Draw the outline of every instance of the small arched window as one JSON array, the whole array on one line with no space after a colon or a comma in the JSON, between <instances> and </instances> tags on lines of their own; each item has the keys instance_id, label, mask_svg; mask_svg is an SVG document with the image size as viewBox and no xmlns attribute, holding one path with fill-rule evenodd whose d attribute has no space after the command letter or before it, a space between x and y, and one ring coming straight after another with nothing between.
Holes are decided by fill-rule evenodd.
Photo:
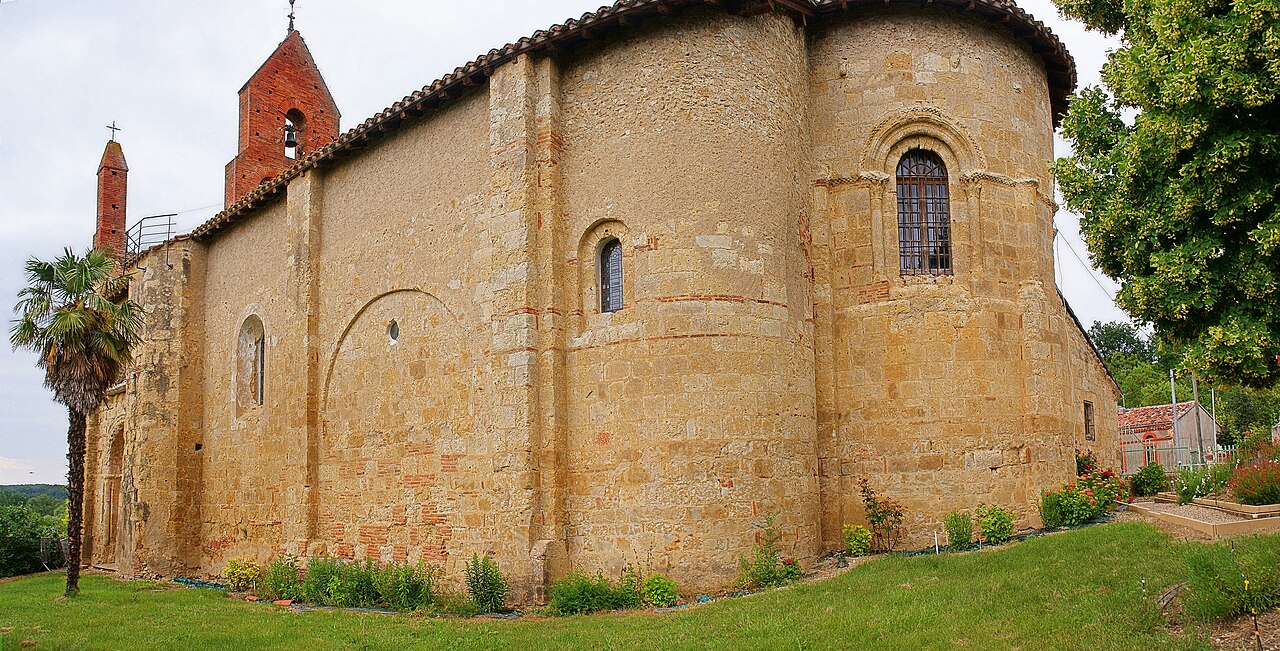
<instances>
[{"instance_id":1,"label":"small arched window","mask_svg":"<svg viewBox=\"0 0 1280 651\"><path fill-rule=\"evenodd\" d=\"M599 269L600 307L602 312L614 312L622 309L624 304L623 289L623 248L621 242L617 239L610 239L603 244L600 249L598 269Z\"/></svg>"},{"instance_id":2,"label":"small arched window","mask_svg":"<svg viewBox=\"0 0 1280 651\"><path fill-rule=\"evenodd\" d=\"M943 162L935 153L918 149L905 153L897 169L898 229L900 252L900 267L902 275L949 274L953 272L947 171Z\"/></svg>"},{"instance_id":3,"label":"small arched window","mask_svg":"<svg viewBox=\"0 0 1280 651\"><path fill-rule=\"evenodd\" d=\"M262 321L256 316L250 316L243 323L238 337L236 367L236 404L241 411L263 405L265 400L265 335Z\"/></svg>"}]
</instances>

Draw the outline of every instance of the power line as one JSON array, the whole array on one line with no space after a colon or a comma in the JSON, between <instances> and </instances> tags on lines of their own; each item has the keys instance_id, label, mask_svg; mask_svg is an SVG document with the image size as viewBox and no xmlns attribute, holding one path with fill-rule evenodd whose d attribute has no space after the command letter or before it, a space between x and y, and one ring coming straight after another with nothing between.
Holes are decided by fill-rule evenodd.
<instances>
[{"instance_id":1,"label":"power line","mask_svg":"<svg viewBox=\"0 0 1280 651\"><path fill-rule=\"evenodd\" d=\"M1059 230L1059 236L1076 259L1094 281L1101 291L1115 303L1116 298L1103 284L1091 266L1087 263L1084 260L1065 236L1060 235Z\"/></svg>"}]
</instances>

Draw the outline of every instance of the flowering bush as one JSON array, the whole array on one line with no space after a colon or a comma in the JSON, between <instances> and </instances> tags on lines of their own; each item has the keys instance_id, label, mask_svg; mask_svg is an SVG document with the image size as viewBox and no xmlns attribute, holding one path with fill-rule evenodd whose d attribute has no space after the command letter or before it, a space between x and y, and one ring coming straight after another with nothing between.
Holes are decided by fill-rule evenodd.
<instances>
[{"instance_id":1,"label":"flowering bush","mask_svg":"<svg viewBox=\"0 0 1280 651\"><path fill-rule=\"evenodd\" d=\"M1098 461L1094 452L1090 451L1081 451L1078 447L1075 452L1077 476L1082 477L1091 472L1095 471L1098 466Z\"/></svg>"},{"instance_id":2,"label":"flowering bush","mask_svg":"<svg viewBox=\"0 0 1280 651\"><path fill-rule=\"evenodd\" d=\"M783 558L778 543L782 537L774 531L774 518L770 515L766 520L765 526L755 545L752 557L739 558L740 572L737 587L744 589L764 589L785 585L799 578L804 573L794 558Z\"/></svg>"},{"instance_id":3,"label":"flowering bush","mask_svg":"<svg viewBox=\"0 0 1280 651\"><path fill-rule=\"evenodd\" d=\"M1044 526L1049 528L1082 524L1097 518L1113 509L1117 503L1128 502L1130 498L1127 484L1111 470L1102 471L1090 470L1075 481L1067 483L1059 492L1046 491L1042 498L1041 507L1041 515Z\"/></svg>"},{"instance_id":4,"label":"flowering bush","mask_svg":"<svg viewBox=\"0 0 1280 651\"><path fill-rule=\"evenodd\" d=\"M1227 487L1233 474L1233 465L1223 463L1209 466L1193 468L1181 468L1174 476L1172 483L1174 489L1178 496L1178 505L1190 503L1193 499L1206 496L1219 491Z\"/></svg>"},{"instance_id":5,"label":"flowering bush","mask_svg":"<svg viewBox=\"0 0 1280 651\"><path fill-rule=\"evenodd\" d=\"M1240 503L1252 505L1280 504L1280 461L1260 461L1253 464L1242 466L1236 470L1229 484L1233 494Z\"/></svg>"},{"instance_id":6,"label":"flowering bush","mask_svg":"<svg viewBox=\"0 0 1280 651\"><path fill-rule=\"evenodd\" d=\"M905 512L901 504L894 500L882 497L870 486L868 478L864 476L859 478L860 490L868 523L873 535L872 548L877 551L890 551L902 535L902 525L905 518Z\"/></svg>"}]
</instances>

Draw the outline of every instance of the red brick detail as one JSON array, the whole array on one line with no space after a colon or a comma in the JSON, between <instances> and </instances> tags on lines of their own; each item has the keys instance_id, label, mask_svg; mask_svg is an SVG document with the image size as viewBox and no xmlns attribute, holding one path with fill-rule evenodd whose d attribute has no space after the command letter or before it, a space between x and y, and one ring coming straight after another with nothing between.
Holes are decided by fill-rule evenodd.
<instances>
[{"instance_id":1,"label":"red brick detail","mask_svg":"<svg viewBox=\"0 0 1280 651\"><path fill-rule=\"evenodd\" d=\"M264 181L273 178L306 155L316 152L338 136L340 113L300 33L295 31L290 33L239 91L239 140L238 155L226 166L225 205L229 207ZM287 158L283 144L286 113L295 108L304 118L299 138L303 155L295 158Z\"/></svg>"},{"instance_id":2,"label":"red brick detail","mask_svg":"<svg viewBox=\"0 0 1280 651\"><path fill-rule=\"evenodd\" d=\"M117 141L111 140L106 146L97 173L98 178L97 197L97 218L93 244L94 248L108 251L112 257L119 258L124 252L126 225L127 176L128 169L121 146Z\"/></svg>"},{"instance_id":3,"label":"red brick detail","mask_svg":"<svg viewBox=\"0 0 1280 651\"><path fill-rule=\"evenodd\" d=\"M857 293L858 300L863 303L889 300L890 296L890 285L888 280L868 284L858 288Z\"/></svg>"},{"instance_id":4,"label":"red brick detail","mask_svg":"<svg viewBox=\"0 0 1280 651\"><path fill-rule=\"evenodd\" d=\"M358 539L359 543L367 547L378 547L387 544L390 525L384 525L362 524L359 528L359 534Z\"/></svg>"},{"instance_id":5,"label":"red brick detail","mask_svg":"<svg viewBox=\"0 0 1280 651\"><path fill-rule=\"evenodd\" d=\"M445 472L456 472L458 469L458 460L464 455L458 454L445 454L440 456L441 466L441 470Z\"/></svg>"}]
</instances>

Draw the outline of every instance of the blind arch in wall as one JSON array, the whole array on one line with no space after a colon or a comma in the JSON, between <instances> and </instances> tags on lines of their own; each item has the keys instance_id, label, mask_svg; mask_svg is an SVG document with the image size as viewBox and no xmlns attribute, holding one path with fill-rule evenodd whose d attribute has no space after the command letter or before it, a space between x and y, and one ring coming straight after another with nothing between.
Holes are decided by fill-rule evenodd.
<instances>
[{"instance_id":1,"label":"blind arch in wall","mask_svg":"<svg viewBox=\"0 0 1280 651\"><path fill-rule=\"evenodd\" d=\"M953 273L947 168L939 156L927 150L916 149L908 152L902 157L897 168L898 229L900 253L900 270L902 275L932 275Z\"/></svg>"}]
</instances>

